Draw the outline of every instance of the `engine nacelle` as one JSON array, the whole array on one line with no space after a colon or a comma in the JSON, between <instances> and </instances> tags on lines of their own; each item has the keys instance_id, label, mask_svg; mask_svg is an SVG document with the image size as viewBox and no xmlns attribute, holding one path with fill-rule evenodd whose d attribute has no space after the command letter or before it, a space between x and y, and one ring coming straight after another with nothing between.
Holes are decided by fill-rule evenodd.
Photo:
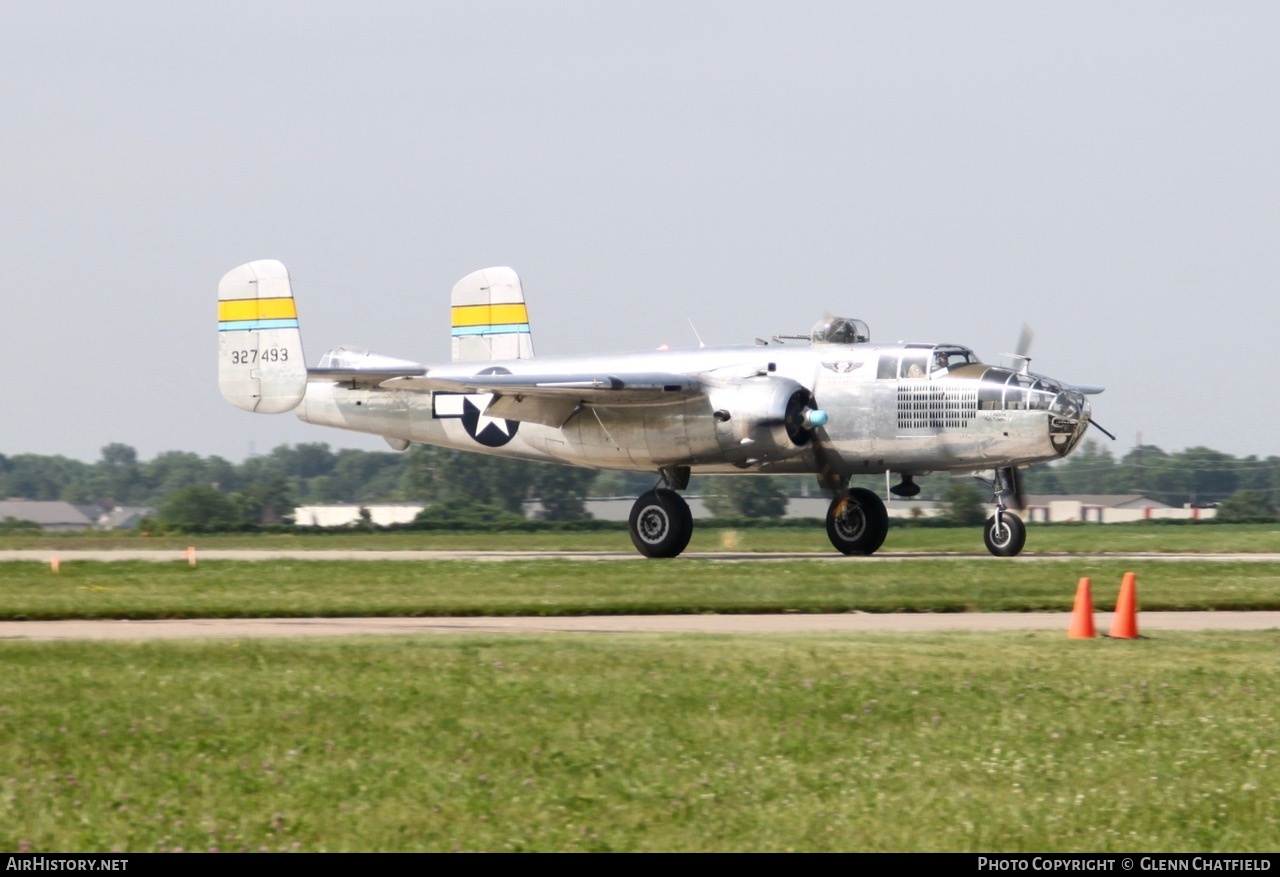
<instances>
[{"instance_id":1,"label":"engine nacelle","mask_svg":"<svg viewBox=\"0 0 1280 877\"><path fill-rule=\"evenodd\" d=\"M727 461L741 468L748 468L789 457L801 452L811 443L815 429L826 423L826 413L813 407L813 397L809 390L794 380L763 375L749 378L714 389L709 395L714 418L716 439Z\"/></svg>"}]
</instances>

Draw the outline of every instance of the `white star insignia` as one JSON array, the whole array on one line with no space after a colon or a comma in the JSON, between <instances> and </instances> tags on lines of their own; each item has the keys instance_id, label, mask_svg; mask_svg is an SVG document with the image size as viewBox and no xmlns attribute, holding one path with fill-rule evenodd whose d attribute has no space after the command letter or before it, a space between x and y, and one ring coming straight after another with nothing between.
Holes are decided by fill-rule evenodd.
<instances>
[{"instance_id":1,"label":"white star insignia","mask_svg":"<svg viewBox=\"0 0 1280 877\"><path fill-rule=\"evenodd\" d=\"M506 419L487 416L484 413L493 398L493 394L470 394L466 397L476 408L479 413L474 434L479 435L490 425L495 425L501 433L510 437L511 434Z\"/></svg>"}]
</instances>

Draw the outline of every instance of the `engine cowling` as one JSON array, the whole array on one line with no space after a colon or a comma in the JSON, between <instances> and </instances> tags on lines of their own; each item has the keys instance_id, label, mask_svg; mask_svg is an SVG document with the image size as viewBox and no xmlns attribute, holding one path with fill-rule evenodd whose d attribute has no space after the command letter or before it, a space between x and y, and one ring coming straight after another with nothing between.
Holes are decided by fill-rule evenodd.
<instances>
[{"instance_id":1,"label":"engine cowling","mask_svg":"<svg viewBox=\"0 0 1280 877\"><path fill-rule=\"evenodd\" d=\"M811 444L815 429L826 423L826 413L815 408L812 393L798 382L785 378L760 376L745 379L713 390L708 396L712 406L717 441L727 460L735 466L749 468L798 454Z\"/></svg>"}]
</instances>

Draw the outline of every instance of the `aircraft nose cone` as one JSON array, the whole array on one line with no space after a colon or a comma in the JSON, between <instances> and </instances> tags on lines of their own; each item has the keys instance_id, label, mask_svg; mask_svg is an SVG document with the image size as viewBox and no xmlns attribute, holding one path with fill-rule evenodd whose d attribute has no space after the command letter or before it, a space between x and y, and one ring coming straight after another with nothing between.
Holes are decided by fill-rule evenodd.
<instances>
[{"instance_id":1,"label":"aircraft nose cone","mask_svg":"<svg viewBox=\"0 0 1280 877\"><path fill-rule=\"evenodd\" d=\"M805 424L811 428L816 428L824 426L828 421L829 417L827 411L820 409L810 409L805 414Z\"/></svg>"},{"instance_id":2,"label":"aircraft nose cone","mask_svg":"<svg viewBox=\"0 0 1280 877\"><path fill-rule=\"evenodd\" d=\"M1088 428L1090 420L1090 405L1084 394L1073 390L1063 390L1054 403L1050 427L1051 441L1058 454L1064 457L1079 444Z\"/></svg>"}]
</instances>

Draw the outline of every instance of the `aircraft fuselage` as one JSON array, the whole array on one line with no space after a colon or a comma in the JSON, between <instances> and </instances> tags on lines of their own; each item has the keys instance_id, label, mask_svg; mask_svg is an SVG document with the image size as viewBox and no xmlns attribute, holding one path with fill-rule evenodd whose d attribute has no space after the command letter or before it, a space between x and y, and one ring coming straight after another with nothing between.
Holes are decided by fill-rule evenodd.
<instances>
[{"instance_id":1,"label":"aircraft fuselage","mask_svg":"<svg viewBox=\"0 0 1280 877\"><path fill-rule=\"evenodd\" d=\"M518 376L554 372L600 374L655 371L696 377L708 391L691 397L672 388L671 401L636 405L581 405L537 419L508 419L525 401L517 394L426 392L311 382L296 413L305 422L381 435L394 444L415 442L476 452L607 469L648 471L681 466L700 473L813 473L827 470L842 475L894 472L918 474L1027 465L1066 456L1078 443L1088 425L1089 407L1084 394L1043 376L980 364L967 349L955 345L865 344L772 345L485 362L457 362L428 368L429 377L465 377L481 371ZM807 403L828 413L827 423L814 430L788 428L789 402L801 390L812 391ZM952 367L930 371L935 355L950 352Z\"/></svg>"}]
</instances>

